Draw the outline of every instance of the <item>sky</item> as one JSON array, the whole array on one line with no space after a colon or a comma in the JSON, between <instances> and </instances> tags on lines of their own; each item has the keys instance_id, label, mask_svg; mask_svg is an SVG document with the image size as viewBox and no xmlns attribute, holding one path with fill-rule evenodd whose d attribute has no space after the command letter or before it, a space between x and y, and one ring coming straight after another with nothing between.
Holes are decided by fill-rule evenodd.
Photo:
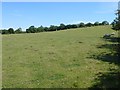
<instances>
[{"instance_id":1,"label":"sky","mask_svg":"<svg viewBox=\"0 0 120 90\"><path fill-rule=\"evenodd\" d=\"M97 22L107 21L111 23L115 18L116 17L115 13L118 8L118 3L116 2L2 2L2 29L5 29L12 28L16 29L20 27L24 30L22 31L24 31L31 26L33 26L38 27L42 25L42 26L59 25L62 23L67 24L77 24L81 22L86 23L90 22L95 23L93 22L99 21Z\"/></svg>"}]
</instances>

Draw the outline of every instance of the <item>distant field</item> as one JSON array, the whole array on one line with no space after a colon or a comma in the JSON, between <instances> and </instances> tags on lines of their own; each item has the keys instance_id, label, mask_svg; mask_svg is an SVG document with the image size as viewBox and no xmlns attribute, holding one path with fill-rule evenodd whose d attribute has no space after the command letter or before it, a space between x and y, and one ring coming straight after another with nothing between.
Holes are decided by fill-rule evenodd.
<instances>
[{"instance_id":1,"label":"distant field","mask_svg":"<svg viewBox=\"0 0 120 90\"><path fill-rule=\"evenodd\" d=\"M2 60L3 77L2 83L4 88L60 88L88 88L93 87L98 84L102 86L99 87L105 87L100 84L99 76L102 76L107 73L113 72L120 71L119 66L120 66L119 61L117 64L116 61L117 60L116 56L112 57L111 58L112 53L114 55L115 51L111 49L110 45L116 44L118 42L111 42L103 39L102 36L106 33L111 33L116 31L113 31L110 26L95 26L97 27L84 28L80 28L67 30L51 32L47 32L30 34L21 34L7 35L3 35L2 40ZM117 77L113 78L112 80L112 78L104 80L103 84L105 83L106 87L116 87L119 83L117 80L118 79ZM103 46L108 45L107 48ZM104 56L107 55L107 58ZM116 36L117 36L117 32L116 32ZM114 83L118 82L118 84Z\"/></svg>"}]
</instances>

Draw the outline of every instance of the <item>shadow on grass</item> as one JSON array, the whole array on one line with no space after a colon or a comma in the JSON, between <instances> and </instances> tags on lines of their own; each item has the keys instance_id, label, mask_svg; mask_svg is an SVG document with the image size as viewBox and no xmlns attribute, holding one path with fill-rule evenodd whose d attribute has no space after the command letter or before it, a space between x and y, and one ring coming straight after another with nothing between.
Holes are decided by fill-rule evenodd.
<instances>
[{"instance_id":1,"label":"shadow on grass","mask_svg":"<svg viewBox=\"0 0 120 90\"><path fill-rule=\"evenodd\" d=\"M120 38L114 37L109 38L105 39L105 40L109 42L114 42L111 44L106 44L97 46L98 50L99 49L105 48L110 49L111 52L107 53L109 52L105 52L97 54L93 54L88 57L88 58L92 58L96 60L100 60L105 62L109 62L109 64L113 64L113 63L119 67L118 69L109 69L108 72L104 72L96 74L97 76L97 78L95 78L95 84L93 84L93 86L88 89L92 89L96 88L100 89L104 89L115 88L120 88L120 46L119 41L120 43ZM118 44L115 43L119 42L118 43Z\"/></svg>"},{"instance_id":2,"label":"shadow on grass","mask_svg":"<svg viewBox=\"0 0 120 90\"><path fill-rule=\"evenodd\" d=\"M95 89L93 88L103 89L116 88L120 88L120 72L118 71L112 71L110 72L100 74L102 75L97 75L99 76L95 79L96 83L91 87L88 89Z\"/></svg>"},{"instance_id":3,"label":"shadow on grass","mask_svg":"<svg viewBox=\"0 0 120 90\"><path fill-rule=\"evenodd\" d=\"M120 44L120 37L110 37L105 39L105 40L112 42L119 42Z\"/></svg>"},{"instance_id":4,"label":"shadow on grass","mask_svg":"<svg viewBox=\"0 0 120 90\"><path fill-rule=\"evenodd\" d=\"M105 48L110 49L114 51L116 51L120 49L119 45L120 45L120 44L103 44L105 45L97 45L97 48Z\"/></svg>"},{"instance_id":5,"label":"shadow on grass","mask_svg":"<svg viewBox=\"0 0 120 90\"><path fill-rule=\"evenodd\" d=\"M98 54L91 55L91 56L87 58L92 58L96 60L100 60L105 62L109 62L109 64L112 64L113 63L117 65L120 65L120 61L119 58L120 58L117 52L115 53L105 53L107 52L103 53L105 52Z\"/></svg>"}]
</instances>

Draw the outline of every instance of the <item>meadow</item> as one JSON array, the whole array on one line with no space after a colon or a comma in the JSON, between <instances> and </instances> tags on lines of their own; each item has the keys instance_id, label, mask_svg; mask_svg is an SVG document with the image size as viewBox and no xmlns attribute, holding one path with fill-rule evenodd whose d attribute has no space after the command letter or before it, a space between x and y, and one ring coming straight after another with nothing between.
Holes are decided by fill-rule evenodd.
<instances>
[{"instance_id":1,"label":"meadow","mask_svg":"<svg viewBox=\"0 0 120 90\"><path fill-rule=\"evenodd\" d=\"M109 33L115 32L117 38L117 32L111 29L111 26L107 25L109 26L98 26L83 28L72 29L60 31L50 32L35 33L25 34L2 35L2 87L5 88L87 88L100 87L104 88L113 87L119 87L120 81L118 77L118 72L120 72L120 63L118 60L117 52L115 47L118 43L115 41L111 41L115 38L112 38L112 40L107 40L102 38L104 34Z\"/></svg>"}]
</instances>

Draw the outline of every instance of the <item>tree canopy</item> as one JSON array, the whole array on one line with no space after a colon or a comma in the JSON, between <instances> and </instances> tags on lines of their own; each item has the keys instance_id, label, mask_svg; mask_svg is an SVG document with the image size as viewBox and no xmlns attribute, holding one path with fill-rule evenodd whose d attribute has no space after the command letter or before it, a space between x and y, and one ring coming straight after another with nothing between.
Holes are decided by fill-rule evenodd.
<instances>
[{"instance_id":1,"label":"tree canopy","mask_svg":"<svg viewBox=\"0 0 120 90\"><path fill-rule=\"evenodd\" d=\"M120 30L120 10L117 10L117 14L116 12L117 18L112 22L112 26L114 30Z\"/></svg>"}]
</instances>

